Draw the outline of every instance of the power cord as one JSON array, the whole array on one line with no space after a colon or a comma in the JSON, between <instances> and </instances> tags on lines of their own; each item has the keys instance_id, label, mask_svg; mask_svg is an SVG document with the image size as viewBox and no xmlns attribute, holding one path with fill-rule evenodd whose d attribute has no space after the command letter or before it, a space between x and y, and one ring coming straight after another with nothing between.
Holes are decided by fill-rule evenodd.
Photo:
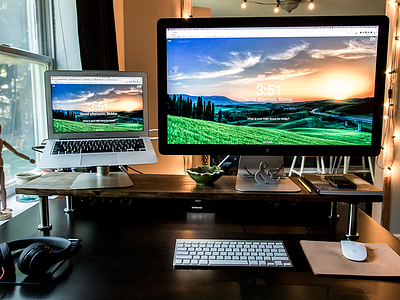
<instances>
[{"instance_id":1,"label":"power cord","mask_svg":"<svg viewBox=\"0 0 400 300\"><path fill-rule=\"evenodd\" d=\"M128 165L128 169L132 170L133 171L138 173L139 174L144 175L142 174L145 174L140 171L133 168L129 166Z\"/></svg>"},{"instance_id":2,"label":"power cord","mask_svg":"<svg viewBox=\"0 0 400 300\"><path fill-rule=\"evenodd\" d=\"M45 147L47 139L43 140L39 146L33 146L32 149L33 150L40 153L43 153L43 151L42 151Z\"/></svg>"},{"instance_id":3,"label":"power cord","mask_svg":"<svg viewBox=\"0 0 400 300\"><path fill-rule=\"evenodd\" d=\"M158 129L150 129L149 132L158 132ZM156 137L150 137L150 140L158 140L158 136Z\"/></svg>"},{"instance_id":4,"label":"power cord","mask_svg":"<svg viewBox=\"0 0 400 300\"><path fill-rule=\"evenodd\" d=\"M44 147L46 146L33 146L32 149L33 150L40 153L43 153L42 149L46 148Z\"/></svg>"}]
</instances>

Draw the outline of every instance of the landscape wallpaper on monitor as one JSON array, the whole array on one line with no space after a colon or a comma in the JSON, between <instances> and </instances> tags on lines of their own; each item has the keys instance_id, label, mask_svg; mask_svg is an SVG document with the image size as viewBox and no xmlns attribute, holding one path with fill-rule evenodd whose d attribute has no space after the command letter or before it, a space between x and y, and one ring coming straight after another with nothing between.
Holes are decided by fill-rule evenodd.
<instances>
[{"instance_id":1,"label":"landscape wallpaper on monitor","mask_svg":"<svg viewBox=\"0 0 400 300\"><path fill-rule=\"evenodd\" d=\"M143 102L141 85L115 85L93 84L52 84L52 93L53 123L54 133L77 132L98 132L139 131L143 131Z\"/></svg>"},{"instance_id":2,"label":"landscape wallpaper on monitor","mask_svg":"<svg viewBox=\"0 0 400 300\"><path fill-rule=\"evenodd\" d=\"M225 38L167 39L167 60L168 82L167 88L168 132L168 143L173 144L304 145L369 145L371 140L372 119L377 41L375 37L344 37L312 38L308 37L274 38Z\"/></svg>"}]
</instances>

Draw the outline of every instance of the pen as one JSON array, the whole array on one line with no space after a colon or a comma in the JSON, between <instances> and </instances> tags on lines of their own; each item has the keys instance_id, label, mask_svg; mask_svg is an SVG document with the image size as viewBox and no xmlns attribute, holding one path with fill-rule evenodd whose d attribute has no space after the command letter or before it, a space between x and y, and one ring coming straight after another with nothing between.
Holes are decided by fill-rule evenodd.
<instances>
[{"instance_id":1,"label":"pen","mask_svg":"<svg viewBox=\"0 0 400 300\"><path fill-rule=\"evenodd\" d=\"M312 192L309 186L304 182L302 178L298 178L298 180L305 189L310 193L312 193Z\"/></svg>"}]
</instances>

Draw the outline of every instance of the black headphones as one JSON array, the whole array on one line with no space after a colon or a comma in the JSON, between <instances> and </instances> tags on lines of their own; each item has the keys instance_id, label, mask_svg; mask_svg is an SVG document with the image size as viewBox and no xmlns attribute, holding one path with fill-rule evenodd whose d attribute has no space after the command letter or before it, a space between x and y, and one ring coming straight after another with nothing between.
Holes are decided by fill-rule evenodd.
<instances>
[{"instance_id":1,"label":"black headphones","mask_svg":"<svg viewBox=\"0 0 400 300\"><path fill-rule=\"evenodd\" d=\"M4 279L15 281L16 276L13 256L11 252L17 250L25 248L19 256L18 267L21 272L27 275L33 275L38 276L43 275L55 264L67 258L70 253L72 243L68 239L57 237L40 237L36 238L29 238L0 243L0 267L2 267L4 272Z\"/></svg>"}]
</instances>

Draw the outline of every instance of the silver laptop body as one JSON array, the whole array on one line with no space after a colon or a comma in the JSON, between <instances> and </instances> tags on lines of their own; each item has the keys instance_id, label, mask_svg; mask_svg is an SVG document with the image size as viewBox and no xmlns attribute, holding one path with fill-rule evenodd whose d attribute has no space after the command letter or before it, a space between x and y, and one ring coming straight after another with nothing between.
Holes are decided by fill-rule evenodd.
<instances>
[{"instance_id":1,"label":"silver laptop body","mask_svg":"<svg viewBox=\"0 0 400 300\"><path fill-rule=\"evenodd\" d=\"M157 163L157 158L149 137L148 118L147 74L143 72L129 71L63 71L51 70L45 72L45 82L48 140L38 165L39 168L64 168L102 166L110 166ZM59 141L91 141L100 139L110 141L125 140L130 138L143 139L144 148L139 151L130 149L123 152L75 153L67 153L54 151L55 144Z\"/></svg>"}]
</instances>

